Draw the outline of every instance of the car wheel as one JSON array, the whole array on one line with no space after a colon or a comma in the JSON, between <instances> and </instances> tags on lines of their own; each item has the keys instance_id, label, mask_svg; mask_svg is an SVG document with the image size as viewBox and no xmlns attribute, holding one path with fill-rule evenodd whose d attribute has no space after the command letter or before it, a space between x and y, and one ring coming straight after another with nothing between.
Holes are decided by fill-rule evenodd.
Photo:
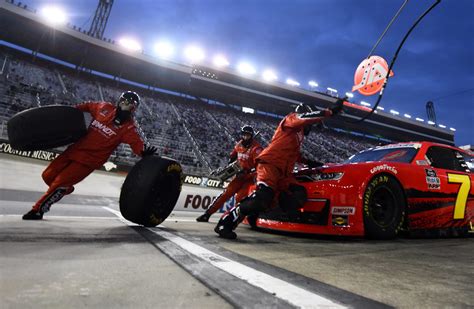
<instances>
[{"instance_id":1,"label":"car wheel","mask_svg":"<svg viewBox=\"0 0 474 309\"><path fill-rule=\"evenodd\" d=\"M256 230L258 228L257 225L258 214L254 215L248 215L246 218L248 223L251 228L252 229Z\"/></svg>"},{"instance_id":2,"label":"car wheel","mask_svg":"<svg viewBox=\"0 0 474 309\"><path fill-rule=\"evenodd\" d=\"M406 203L403 190L398 183L392 176L381 174L371 179L366 188L363 198L363 212L365 233L368 238L375 239L394 239L403 227L405 218Z\"/></svg>"},{"instance_id":3,"label":"car wheel","mask_svg":"<svg viewBox=\"0 0 474 309\"><path fill-rule=\"evenodd\" d=\"M15 115L8 121L7 126L8 136L9 142L14 149L27 151L44 150L62 146L75 142L87 133L83 112L71 106L51 105L52 106L37 107L20 112Z\"/></svg>"},{"instance_id":4,"label":"car wheel","mask_svg":"<svg viewBox=\"0 0 474 309\"><path fill-rule=\"evenodd\" d=\"M146 226L156 226L165 220L170 214L174 208L181 192L182 182L182 168L176 161L155 156L147 156L138 161L128 174L121 189L120 200L120 210L124 218L135 223Z\"/></svg>"}]
</instances>

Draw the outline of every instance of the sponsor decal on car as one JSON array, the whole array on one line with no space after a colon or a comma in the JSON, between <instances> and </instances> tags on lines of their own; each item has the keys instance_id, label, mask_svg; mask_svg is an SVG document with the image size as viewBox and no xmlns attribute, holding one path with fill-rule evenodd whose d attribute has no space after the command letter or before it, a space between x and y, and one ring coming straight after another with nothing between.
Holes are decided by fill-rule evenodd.
<instances>
[{"instance_id":1,"label":"sponsor decal on car","mask_svg":"<svg viewBox=\"0 0 474 309\"><path fill-rule=\"evenodd\" d=\"M426 166L429 165L428 161L424 160L416 160L416 164L418 165L422 165Z\"/></svg>"},{"instance_id":2,"label":"sponsor decal on car","mask_svg":"<svg viewBox=\"0 0 474 309\"><path fill-rule=\"evenodd\" d=\"M332 222L333 226L347 226L349 224L347 216L339 216L333 215L332 218Z\"/></svg>"},{"instance_id":3,"label":"sponsor decal on car","mask_svg":"<svg viewBox=\"0 0 474 309\"><path fill-rule=\"evenodd\" d=\"M384 164L373 167L370 171L370 173L373 174L379 171L385 171L387 170L395 174L399 173L398 172L395 167L385 164Z\"/></svg>"},{"instance_id":4,"label":"sponsor decal on car","mask_svg":"<svg viewBox=\"0 0 474 309\"><path fill-rule=\"evenodd\" d=\"M426 176L429 177L437 177L437 174L435 170L431 169L425 169Z\"/></svg>"},{"instance_id":5,"label":"sponsor decal on car","mask_svg":"<svg viewBox=\"0 0 474 309\"><path fill-rule=\"evenodd\" d=\"M440 190L440 184L428 183L428 189Z\"/></svg>"},{"instance_id":6,"label":"sponsor decal on car","mask_svg":"<svg viewBox=\"0 0 474 309\"><path fill-rule=\"evenodd\" d=\"M421 148L422 144L420 143L408 143L406 144L393 144L382 146L378 146L377 145L376 150L386 149L397 148L413 148L417 149Z\"/></svg>"},{"instance_id":7,"label":"sponsor decal on car","mask_svg":"<svg viewBox=\"0 0 474 309\"><path fill-rule=\"evenodd\" d=\"M436 171L432 169L425 169L426 179L426 184L427 182L428 189L440 190L440 179L437 175Z\"/></svg>"},{"instance_id":8,"label":"sponsor decal on car","mask_svg":"<svg viewBox=\"0 0 474 309\"><path fill-rule=\"evenodd\" d=\"M336 215L354 215L355 213L355 207L337 206L331 208L331 214Z\"/></svg>"}]
</instances>

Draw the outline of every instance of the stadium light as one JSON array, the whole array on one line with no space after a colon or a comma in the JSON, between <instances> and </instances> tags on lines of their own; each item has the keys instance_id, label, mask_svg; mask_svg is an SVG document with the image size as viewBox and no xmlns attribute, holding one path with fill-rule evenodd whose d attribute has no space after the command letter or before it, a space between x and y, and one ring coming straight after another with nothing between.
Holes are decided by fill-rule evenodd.
<instances>
[{"instance_id":1,"label":"stadium light","mask_svg":"<svg viewBox=\"0 0 474 309\"><path fill-rule=\"evenodd\" d=\"M384 107L378 106L377 109L380 110L384 111Z\"/></svg>"},{"instance_id":2,"label":"stadium light","mask_svg":"<svg viewBox=\"0 0 474 309\"><path fill-rule=\"evenodd\" d=\"M266 81L272 81L277 80L277 76L275 72L274 71L270 69L266 69L262 74L262 78Z\"/></svg>"},{"instance_id":3,"label":"stadium light","mask_svg":"<svg viewBox=\"0 0 474 309\"><path fill-rule=\"evenodd\" d=\"M205 55L204 50L197 46L192 45L187 47L186 47L184 51L184 56L192 63L197 63L203 61L205 57Z\"/></svg>"},{"instance_id":4,"label":"stadium light","mask_svg":"<svg viewBox=\"0 0 474 309\"><path fill-rule=\"evenodd\" d=\"M53 25L57 25L66 23L67 17L66 13L61 9L59 7L53 6L46 6L41 10L41 14L43 17L47 22L48 23Z\"/></svg>"},{"instance_id":5,"label":"stadium light","mask_svg":"<svg viewBox=\"0 0 474 309\"><path fill-rule=\"evenodd\" d=\"M213 64L218 67L225 67L229 66L229 62L225 56L218 54L220 55L216 55L213 59Z\"/></svg>"},{"instance_id":6,"label":"stadium light","mask_svg":"<svg viewBox=\"0 0 474 309\"><path fill-rule=\"evenodd\" d=\"M338 91L338 90L333 88L327 87L327 90L333 92L337 93Z\"/></svg>"},{"instance_id":7,"label":"stadium light","mask_svg":"<svg viewBox=\"0 0 474 309\"><path fill-rule=\"evenodd\" d=\"M436 123L430 120L429 122L428 120L428 124L432 125L436 125L434 124Z\"/></svg>"},{"instance_id":8,"label":"stadium light","mask_svg":"<svg viewBox=\"0 0 474 309\"><path fill-rule=\"evenodd\" d=\"M416 121L424 122L424 119L418 117L414 118L416 119Z\"/></svg>"},{"instance_id":9,"label":"stadium light","mask_svg":"<svg viewBox=\"0 0 474 309\"><path fill-rule=\"evenodd\" d=\"M300 86L300 83L295 80L291 79L292 78L287 78L286 81L287 84L291 86Z\"/></svg>"},{"instance_id":10,"label":"stadium light","mask_svg":"<svg viewBox=\"0 0 474 309\"><path fill-rule=\"evenodd\" d=\"M318 83L313 80L310 80L308 83L308 85L312 88L318 87L319 86Z\"/></svg>"},{"instance_id":11,"label":"stadium light","mask_svg":"<svg viewBox=\"0 0 474 309\"><path fill-rule=\"evenodd\" d=\"M405 117L410 119L413 117L410 115L405 113L404 116Z\"/></svg>"},{"instance_id":12,"label":"stadium light","mask_svg":"<svg viewBox=\"0 0 474 309\"><path fill-rule=\"evenodd\" d=\"M370 103L363 101L361 101L360 104L364 106L370 107L372 105Z\"/></svg>"},{"instance_id":13,"label":"stadium light","mask_svg":"<svg viewBox=\"0 0 474 309\"><path fill-rule=\"evenodd\" d=\"M254 114L255 112L256 111L252 108L244 107L242 107L242 111L243 113L247 113Z\"/></svg>"},{"instance_id":14,"label":"stadium light","mask_svg":"<svg viewBox=\"0 0 474 309\"><path fill-rule=\"evenodd\" d=\"M240 73L244 75L252 75L256 73L256 70L250 63L246 62L242 62L238 64L237 68Z\"/></svg>"},{"instance_id":15,"label":"stadium light","mask_svg":"<svg viewBox=\"0 0 474 309\"><path fill-rule=\"evenodd\" d=\"M168 59L172 56L174 52L174 48L172 44L170 42L166 41L160 41L154 45L154 50L156 54L157 54L159 58Z\"/></svg>"},{"instance_id":16,"label":"stadium light","mask_svg":"<svg viewBox=\"0 0 474 309\"><path fill-rule=\"evenodd\" d=\"M454 132L456 131L456 129L452 127L449 128L449 129Z\"/></svg>"},{"instance_id":17,"label":"stadium light","mask_svg":"<svg viewBox=\"0 0 474 309\"><path fill-rule=\"evenodd\" d=\"M139 51L142 49L140 44L136 40L129 38L123 38L119 39L119 45L120 45L125 48L132 51Z\"/></svg>"},{"instance_id":18,"label":"stadium light","mask_svg":"<svg viewBox=\"0 0 474 309\"><path fill-rule=\"evenodd\" d=\"M391 109L390 112L391 113L395 115L399 115L399 112L395 110Z\"/></svg>"},{"instance_id":19,"label":"stadium light","mask_svg":"<svg viewBox=\"0 0 474 309\"><path fill-rule=\"evenodd\" d=\"M446 128L446 126L442 124L437 125L441 128Z\"/></svg>"},{"instance_id":20,"label":"stadium light","mask_svg":"<svg viewBox=\"0 0 474 309\"><path fill-rule=\"evenodd\" d=\"M353 98L354 96L352 93L348 92L346 92L345 95L349 98Z\"/></svg>"}]
</instances>

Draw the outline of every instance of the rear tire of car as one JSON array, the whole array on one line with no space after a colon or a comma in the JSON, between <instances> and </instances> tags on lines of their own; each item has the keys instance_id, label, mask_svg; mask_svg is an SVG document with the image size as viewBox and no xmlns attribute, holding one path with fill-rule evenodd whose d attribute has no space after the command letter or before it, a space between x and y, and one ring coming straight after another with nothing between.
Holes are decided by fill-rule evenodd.
<instances>
[{"instance_id":1,"label":"rear tire of car","mask_svg":"<svg viewBox=\"0 0 474 309\"><path fill-rule=\"evenodd\" d=\"M8 136L9 142L14 149L25 151L44 150L67 145L75 142L87 133L83 112L71 106L51 105L29 109L18 113L11 118L7 124Z\"/></svg>"},{"instance_id":2,"label":"rear tire of car","mask_svg":"<svg viewBox=\"0 0 474 309\"><path fill-rule=\"evenodd\" d=\"M155 156L146 156L136 163L127 176L122 187L120 197L120 210L124 218L135 223L149 227L155 226L163 222L170 214L174 208L181 192L182 182L182 168L176 161Z\"/></svg>"},{"instance_id":3,"label":"rear tire of car","mask_svg":"<svg viewBox=\"0 0 474 309\"><path fill-rule=\"evenodd\" d=\"M385 174L378 174L369 181L363 196L363 214L365 233L368 238L373 239L394 239L404 227L405 220L406 202L403 190L397 180L392 176Z\"/></svg>"}]
</instances>

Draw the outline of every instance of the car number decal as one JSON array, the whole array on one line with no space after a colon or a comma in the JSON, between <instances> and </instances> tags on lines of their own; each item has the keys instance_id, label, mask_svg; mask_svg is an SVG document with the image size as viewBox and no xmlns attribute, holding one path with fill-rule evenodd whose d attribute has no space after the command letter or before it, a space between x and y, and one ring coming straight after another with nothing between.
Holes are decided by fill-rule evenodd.
<instances>
[{"instance_id":1,"label":"car number decal","mask_svg":"<svg viewBox=\"0 0 474 309\"><path fill-rule=\"evenodd\" d=\"M470 191L471 187L471 183L470 179L468 175L459 174L447 173L448 179L448 183L457 183L461 184L458 191L455 204L454 210L453 219L464 219L465 215L465 210L467 202L468 195Z\"/></svg>"}]
</instances>

